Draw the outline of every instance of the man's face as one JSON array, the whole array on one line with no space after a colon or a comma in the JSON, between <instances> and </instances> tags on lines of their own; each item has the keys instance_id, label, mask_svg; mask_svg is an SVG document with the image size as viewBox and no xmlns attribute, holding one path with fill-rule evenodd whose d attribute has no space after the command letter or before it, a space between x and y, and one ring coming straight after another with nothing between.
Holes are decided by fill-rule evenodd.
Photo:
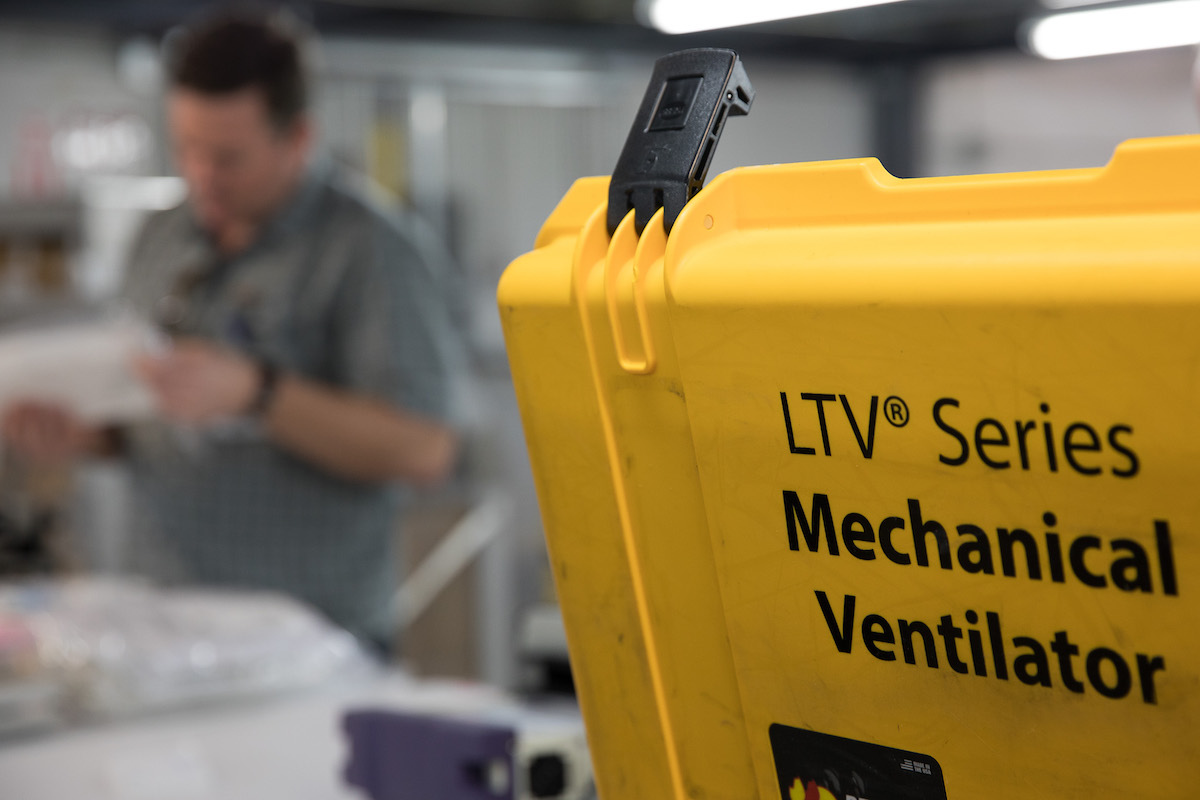
<instances>
[{"instance_id":1,"label":"man's face","mask_svg":"<svg viewBox=\"0 0 1200 800\"><path fill-rule=\"evenodd\" d=\"M263 96L258 89L251 88L225 95L207 95L176 87L169 93L167 113L171 139L178 168L189 189L191 202L202 224L211 231L218 232L232 225L256 224L275 211L285 199L303 167L309 144L308 122L302 120L285 130L278 129L269 118Z\"/></svg>"}]
</instances>

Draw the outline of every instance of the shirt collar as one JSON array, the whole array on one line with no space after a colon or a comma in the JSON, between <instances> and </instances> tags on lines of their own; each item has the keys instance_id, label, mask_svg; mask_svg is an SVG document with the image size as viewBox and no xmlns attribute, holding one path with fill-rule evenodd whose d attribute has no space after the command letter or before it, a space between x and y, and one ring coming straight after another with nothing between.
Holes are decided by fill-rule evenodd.
<instances>
[{"instance_id":1,"label":"shirt collar","mask_svg":"<svg viewBox=\"0 0 1200 800\"><path fill-rule=\"evenodd\" d=\"M292 232L308 227L316 210L322 189L329 180L332 173L332 165L329 159L317 156L308 165L298 184L279 209L266 220L249 246L233 256L232 261L256 250L265 243ZM216 248L210 234L200 224L195 215L190 214L192 225L198 237L210 252L216 253Z\"/></svg>"},{"instance_id":2,"label":"shirt collar","mask_svg":"<svg viewBox=\"0 0 1200 800\"><path fill-rule=\"evenodd\" d=\"M328 181L332 167L329 161L323 158L315 158L306 169L299 184L277 212L265 222L255 240L255 244L272 239L278 236L309 227L316 210L322 189Z\"/></svg>"}]
</instances>

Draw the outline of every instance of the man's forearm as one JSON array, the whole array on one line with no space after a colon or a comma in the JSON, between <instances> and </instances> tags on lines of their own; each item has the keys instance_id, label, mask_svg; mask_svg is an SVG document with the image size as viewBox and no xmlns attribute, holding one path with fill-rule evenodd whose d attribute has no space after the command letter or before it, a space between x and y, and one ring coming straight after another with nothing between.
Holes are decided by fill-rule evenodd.
<instances>
[{"instance_id":1,"label":"man's forearm","mask_svg":"<svg viewBox=\"0 0 1200 800\"><path fill-rule=\"evenodd\" d=\"M282 377L263 420L269 435L281 448L343 478L367 482L402 480L420 485L431 485L443 480L453 466L458 444L454 431L439 423L372 400L341 392L291 375Z\"/></svg>"}]
</instances>

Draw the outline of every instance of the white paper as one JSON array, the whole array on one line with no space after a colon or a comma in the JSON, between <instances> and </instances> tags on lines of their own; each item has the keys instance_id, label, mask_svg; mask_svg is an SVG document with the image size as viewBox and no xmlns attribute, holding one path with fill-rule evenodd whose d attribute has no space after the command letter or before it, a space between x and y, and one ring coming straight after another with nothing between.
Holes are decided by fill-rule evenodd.
<instances>
[{"instance_id":1,"label":"white paper","mask_svg":"<svg viewBox=\"0 0 1200 800\"><path fill-rule=\"evenodd\" d=\"M136 356L161 349L153 329L131 316L118 316L95 321L66 323L46 328L28 329L0 334L0 412L21 401L35 401L61 406L82 420L93 423L124 422L153 415L155 408L154 396L134 372L133 363Z\"/></svg>"}]
</instances>

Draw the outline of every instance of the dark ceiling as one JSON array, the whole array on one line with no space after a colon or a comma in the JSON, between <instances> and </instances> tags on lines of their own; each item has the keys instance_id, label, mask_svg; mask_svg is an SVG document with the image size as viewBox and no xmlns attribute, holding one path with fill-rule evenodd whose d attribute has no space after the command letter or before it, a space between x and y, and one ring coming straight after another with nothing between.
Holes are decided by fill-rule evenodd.
<instances>
[{"instance_id":1,"label":"dark ceiling","mask_svg":"<svg viewBox=\"0 0 1200 800\"><path fill-rule=\"evenodd\" d=\"M910 58L981 49L1013 48L1021 21L1041 8L1036 0L912 0L744 28L671 37L646 28L638 23L634 0L301 0L286 3L325 33L369 34L456 40L565 45L602 48L622 47L657 50L717 44L758 52L768 51L800 57L868 60ZM197 0L0 0L0 19L43 20L104 25L121 32L160 32L184 19L221 4Z\"/></svg>"}]
</instances>

